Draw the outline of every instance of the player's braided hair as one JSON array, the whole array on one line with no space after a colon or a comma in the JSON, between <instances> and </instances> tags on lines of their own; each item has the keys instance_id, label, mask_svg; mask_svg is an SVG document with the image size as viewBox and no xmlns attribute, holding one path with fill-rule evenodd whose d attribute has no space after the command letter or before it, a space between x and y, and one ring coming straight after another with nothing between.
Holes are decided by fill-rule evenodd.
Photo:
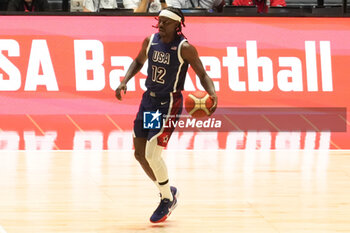
<instances>
[{"instance_id":1,"label":"player's braided hair","mask_svg":"<svg viewBox=\"0 0 350 233\"><path fill-rule=\"evenodd\" d=\"M177 35L181 35L185 37L186 38L182 32L182 26L185 27L185 23L184 25L185 20L183 12L178 8L171 7L167 7L166 9L176 14L180 17L181 17L181 23L179 25L176 30L177 31Z\"/></svg>"},{"instance_id":2,"label":"player's braided hair","mask_svg":"<svg viewBox=\"0 0 350 233\"><path fill-rule=\"evenodd\" d=\"M179 8L171 7L167 7L166 10L168 10L176 14L180 17L181 17L181 22L177 28L176 27L176 32L178 36L182 36L186 38L184 34L182 32L182 26L185 27L185 23L184 25L185 20L184 15L180 9ZM158 28L158 23L156 26L152 26ZM156 16L157 21L159 20L158 16L157 18Z\"/></svg>"}]
</instances>

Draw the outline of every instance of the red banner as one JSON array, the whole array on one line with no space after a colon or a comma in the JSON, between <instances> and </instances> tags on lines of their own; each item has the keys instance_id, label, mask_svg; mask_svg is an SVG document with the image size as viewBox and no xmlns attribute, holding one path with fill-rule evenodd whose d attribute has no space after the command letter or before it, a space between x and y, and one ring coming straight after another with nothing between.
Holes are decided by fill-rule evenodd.
<instances>
[{"instance_id":1,"label":"red banner","mask_svg":"<svg viewBox=\"0 0 350 233\"><path fill-rule=\"evenodd\" d=\"M154 17L107 16L0 16L1 23L0 28L0 149L6 150L21 149L132 149L132 125L144 87L147 63L143 68L128 84L128 91L121 103L114 98L114 91L133 59L137 54L144 38L157 31L151 26L156 24ZM209 76L213 79L219 98L219 107L288 107L349 108L350 93L346 90L350 83L348 76L350 60L350 18L334 18L210 17L186 17L186 26L183 30L190 43L196 47ZM315 132L212 132L208 133L180 132L174 134L168 148L194 149L350 149L349 121L342 115L338 115L347 127L347 132L322 132L315 126ZM203 89L193 71L189 70L184 92L189 92Z\"/></svg>"}]
</instances>

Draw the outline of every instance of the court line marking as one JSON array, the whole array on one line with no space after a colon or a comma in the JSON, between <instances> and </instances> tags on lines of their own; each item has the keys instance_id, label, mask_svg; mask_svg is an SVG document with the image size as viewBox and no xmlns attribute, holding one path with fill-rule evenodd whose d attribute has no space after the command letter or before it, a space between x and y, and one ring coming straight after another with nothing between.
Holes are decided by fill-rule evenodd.
<instances>
[{"instance_id":1,"label":"court line marking","mask_svg":"<svg viewBox=\"0 0 350 233\"><path fill-rule=\"evenodd\" d=\"M66 115L66 116L72 123L76 128L82 132L84 132L80 126L67 114Z\"/></svg>"},{"instance_id":2,"label":"court line marking","mask_svg":"<svg viewBox=\"0 0 350 233\"><path fill-rule=\"evenodd\" d=\"M29 118L29 119L41 133L44 137L45 133L35 120L28 114L25 115ZM56 150L60 150L59 149L55 142L54 141L54 146Z\"/></svg>"},{"instance_id":3,"label":"court line marking","mask_svg":"<svg viewBox=\"0 0 350 233\"><path fill-rule=\"evenodd\" d=\"M303 115L301 114L298 115L302 118L316 130L314 131L320 132L320 130L310 121ZM330 141L331 145L332 145L338 149L342 149L341 148L330 139Z\"/></svg>"},{"instance_id":4,"label":"court line marking","mask_svg":"<svg viewBox=\"0 0 350 233\"><path fill-rule=\"evenodd\" d=\"M347 123L347 125L350 125L350 122L341 115L338 115L339 117Z\"/></svg>"},{"instance_id":5,"label":"court line marking","mask_svg":"<svg viewBox=\"0 0 350 233\"><path fill-rule=\"evenodd\" d=\"M239 131L243 132L243 130L239 128L240 127L229 118L224 114L223 113L224 118L232 124L230 125L232 125Z\"/></svg>"},{"instance_id":6,"label":"court line marking","mask_svg":"<svg viewBox=\"0 0 350 233\"><path fill-rule=\"evenodd\" d=\"M227 118L226 114L223 114L224 118L232 124L230 125L232 125L238 130L236 131L243 132L244 134L244 139L247 140L247 132L245 132L234 122L228 117Z\"/></svg>"},{"instance_id":7,"label":"court line marking","mask_svg":"<svg viewBox=\"0 0 350 233\"><path fill-rule=\"evenodd\" d=\"M330 139L330 143L338 149L342 149L340 147L331 140Z\"/></svg>"},{"instance_id":8,"label":"court line marking","mask_svg":"<svg viewBox=\"0 0 350 233\"><path fill-rule=\"evenodd\" d=\"M260 114L261 117L266 121L278 132L282 131L268 118L268 117L263 114ZM271 131L270 133L272 133ZM259 148L260 150L260 147Z\"/></svg>"},{"instance_id":9,"label":"court line marking","mask_svg":"<svg viewBox=\"0 0 350 233\"><path fill-rule=\"evenodd\" d=\"M42 135L46 135L45 134L44 132L41 128L34 120L29 114L26 114L26 115L29 119L35 126L42 134Z\"/></svg>"},{"instance_id":10,"label":"court line marking","mask_svg":"<svg viewBox=\"0 0 350 233\"><path fill-rule=\"evenodd\" d=\"M267 117L263 114L261 114L262 117L274 128L275 128L276 131L280 132L281 130Z\"/></svg>"},{"instance_id":11,"label":"court line marking","mask_svg":"<svg viewBox=\"0 0 350 233\"><path fill-rule=\"evenodd\" d=\"M123 132L123 129L112 119L109 115L105 114L106 118L120 131Z\"/></svg>"},{"instance_id":12,"label":"court line marking","mask_svg":"<svg viewBox=\"0 0 350 233\"><path fill-rule=\"evenodd\" d=\"M301 114L298 115L305 120L310 126L311 124L311 126L315 131L320 132L320 130L308 119L303 115Z\"/></svg>"},{"instance_id":13,"label":"court line marking","mask_svg":"<svg viewBox=\"0 0 350 233\"><path fill-rule=\"evenodd\" d=\"M256 206L249 201L246 201L251 209L261 217L274 231L275 232L276 232L280 233L279 229L272 223L270 219L269 219L258 210Z\"/></svg>"},{"instance_id":14,"label":"court line marking","mask_svg":"<svg viewBox=\"0 0 350 233\"><path fill-rule=\"evenodd\" d=\"M0 233L7 233L4 228L0 225Z\"/></svg>"}]
</instances>

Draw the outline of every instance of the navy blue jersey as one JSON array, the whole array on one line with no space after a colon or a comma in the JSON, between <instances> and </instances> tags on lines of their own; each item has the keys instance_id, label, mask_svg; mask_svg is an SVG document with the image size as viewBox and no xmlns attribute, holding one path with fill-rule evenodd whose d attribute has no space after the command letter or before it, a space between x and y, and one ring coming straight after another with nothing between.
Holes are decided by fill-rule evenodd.
<instances>
[{"instance_id":1,"label":"navy blue jersey","mask_svg":"<svg viewBox=\"0 0 350 233\"><path fill-rule=\"evenodd\" d=\"M181 45L187 40L183 37L178 37L174 40L168 44L166 44L161 41L159 33L156 33L151 36L147 51L148 57L148 75L146 81L146 86L148 90L157 93L164 94L183 90L184 86L185 79L188 67L188 63L183 60L181 56Z\"/></svg>"}]
</instances>

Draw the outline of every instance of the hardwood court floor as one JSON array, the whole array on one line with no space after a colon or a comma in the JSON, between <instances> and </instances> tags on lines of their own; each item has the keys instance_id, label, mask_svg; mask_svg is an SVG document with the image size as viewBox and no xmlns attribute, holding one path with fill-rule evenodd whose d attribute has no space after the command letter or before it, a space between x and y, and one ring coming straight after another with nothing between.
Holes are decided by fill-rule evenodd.
<instances>
[{"instance_id":1,"label":"hardwood court floor","mask_svg":"<svg viewBox=\"0 0 350 233\"><path fill-rule=\"evenodd\" d=\"M158 192L153 184L145 175L133 157L132 151L40 152L20 152L0 152L0 233L32 233L71 232L78 233L93 232L106 233L157 232L164 233L249 232L263 233L267 232L278 233L303 232L350 232L350 152L344 151L166 151L164 155L169 166L169 172L172 184L176 185L181 193L178 206L166 223L155 225L150 223L148 219L159 201Z\"/></svg>"}]
</instances>

